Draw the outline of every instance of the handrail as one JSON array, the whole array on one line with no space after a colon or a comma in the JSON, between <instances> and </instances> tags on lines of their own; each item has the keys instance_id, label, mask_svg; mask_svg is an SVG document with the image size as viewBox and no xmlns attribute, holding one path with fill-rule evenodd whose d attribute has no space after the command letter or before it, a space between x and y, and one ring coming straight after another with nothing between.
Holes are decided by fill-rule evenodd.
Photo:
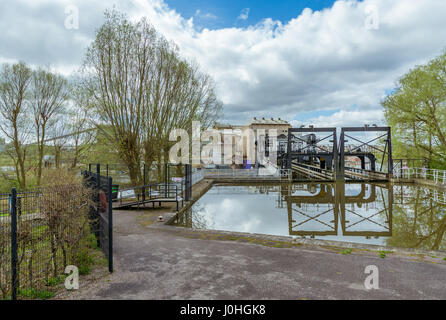
<instances>
[{"instance_id":1,"label":"handrail","mask_svg":"<svg viewBox=\"0 0 446 320\"><path fill-rule=\"evenodd\" d=\"M291 176L290 173L291 170L287 169L283 169L277 168L273 174L269 173L267 168L259 168L257 169L202 169L203 173L203 176L213 178L231 178L238 179L247 178L262 179L266 180L274 178L287 179Z\"/></svg>"},{"instance_id":2,"label":"handrail","mask_svg":"<svg viewBox=\"0 0 446 320\"><path fill-rule=\"evenodd\" d=\"M394 168L394 177L400 179L419 179L431 181L441 185L446 185L446 170L437 169L421 168Z\"/></svg>"},{"instance_id":3,"label":"handrail","mask_svg":"<svg viewBox=\"0 0 446 320\"><path fill-rule=\"evenodd\" d=\"M322 178L326 178L333 179L333 171L328 170L316 167L308 164L300 163L292 163L292 166L294 166L298 168L301 168L305 170L309 170L310 172L309 174L311 178L314 177L321 179Z\"/></svg>"}]
</instances>

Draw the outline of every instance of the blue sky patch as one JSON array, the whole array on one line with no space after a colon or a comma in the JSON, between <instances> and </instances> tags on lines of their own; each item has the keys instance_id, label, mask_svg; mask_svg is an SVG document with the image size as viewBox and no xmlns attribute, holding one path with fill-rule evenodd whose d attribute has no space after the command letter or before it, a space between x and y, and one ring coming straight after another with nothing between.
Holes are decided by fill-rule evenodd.
<instances>
[{"instance_id":1,"label":"blue sky patch","mask_svg":"<svg viewBox=\"0 0 446 320\"><path fill-rule=\"evenodd\" d=\"M255 0L244 0L240 1L230 0L215 0L211 1L199 0L191 0L187 1L181 0L165 0L170 9L174 9L186 19L193 17L198 26L210 29L237 27L245 27L250 25L254 25L266 18L271 18L274 20L279 20L285 23L294 18L298 17L305 8L310 8L314 11L331 7L335 1L333 0L315 0L311 1L305 0L289 0L277 1Z\"/></svg>"}]
</instances>

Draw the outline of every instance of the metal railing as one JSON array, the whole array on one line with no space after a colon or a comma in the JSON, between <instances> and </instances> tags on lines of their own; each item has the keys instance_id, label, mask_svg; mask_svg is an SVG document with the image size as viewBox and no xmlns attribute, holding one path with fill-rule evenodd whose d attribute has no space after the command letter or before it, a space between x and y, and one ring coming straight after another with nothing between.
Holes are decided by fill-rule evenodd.
<instances>
[{"instance_id":1,"label":"metal railing","mask_svg":"<svg viewBox=\"0 0 446 320\"><path fill-rule=\"evenodd\" d=\"M334 176L333 177L334 172L331 170L322 169L318 167L306 164L300 163L292 163L292 168L294 169L298 172L305 175L309 178L312 179L323 180L327 179L328 180L332 180Z\"/></svg>"},{"instance_id":2,"label":"metal railing","mask_svg":"<svg viewBox=\"0 0 446 320\"><path fill-rule=\"evenodd\" d=\"M364 180L388 180L388 174L384 172L378 171L374 171L358 168L349 167L345 167L345 175L350 177L351 179Z\"/></svg>"},{"instance_id":3,"label":"metal railing","mask_svg":"<svg viewBox=\"0 0 446 320\"><path fill-rule=\"evenodd\" d=\"M235 180L240 179L247 179L266 180L287 179L291 178L291 169L278 169L272 170L265 168L259 168L257 169L202 169L204 179L205 178L230 178Z\"/></svg>"},{"instance_id":4,"label":"metal railing","mask_svg":"<svg viewBox=\"0 0 446 320\"><path fill-rule=\"evenodd\" d=\"M91 199L95 194L92 190L81 185L58 185L25 192L18 192L14 187L9 194L0 194L0 299L35 298L50 297L52 291L51 287L61 282L65 269L69 265L83 266L82 257L88 248L92 248L91 233L95 233L88 221L91 210L98 210L98 214L106 214L106 207L102 213L102 198L97 196L97 202ZM107 201L107 195L103 198Z\"/></svg>"},{"instance_id":5,"label":"metal railing","mask_svg":"<svg viewBox=\"0 0 446 320\"><path fill-rule=\"evenodd\" d=\"M395 168L393 174L395 179L419 179L431 181L438 185L446 186L446 170L433 169L423 168Z\"/></svg>"},{"instance_id":6,"label":"metal railing","mask_svg":"<svg viewBox=\"0 0 446 320\"><path fill-rule=\"evenodd\" d=\"M138 207L147 202L154 201L163 201L170 200L177 203L177 210L178 212L180 203L182 208L184 205L184 189L182 183L156 183L147 185L124 188L119 190L114 201L119 204L115 207L120 207L134 205Z\"/></svg>"}]
</instances>

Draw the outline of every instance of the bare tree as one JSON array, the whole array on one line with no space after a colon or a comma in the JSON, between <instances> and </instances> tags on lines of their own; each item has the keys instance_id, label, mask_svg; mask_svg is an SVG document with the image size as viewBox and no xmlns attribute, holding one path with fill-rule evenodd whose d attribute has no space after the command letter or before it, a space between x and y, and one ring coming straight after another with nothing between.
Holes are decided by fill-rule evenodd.
<instances>
[{"instance_id":1,"label":"bare tree","mask_svg":"<svg viewBox=\"0 0 446 320\"><path fill-rule=\"evenodd\" d=\"M29 137L30 122L28 120L26 112L28 108L27 102L27 98L31 81L32 71L25 63L21 62L14 65L4 64L0 76L0 112L1 118L0 125L0 129L6 137L11 142L12 148L8 150L8 153L14 161L18 183L22 189L26 189L26 171L25 167L26 153L26 149L25 144Z\"/></svg>"},{"instance_id":2,"label":"bare tree","mask_svg":"<svg viewBox=\"0 0 446 320\"><path fill-rule=\"evenodd\" d=\"M66 112L58 114L55 118L54 122L49 128L49 133L50 139L46 140L46 142L52 142L54 150L55 162L55 167L60 169L63 148L68 144L70 136L69 127L70 123L69 122L68 114Z\"/></svg>"},{"instance_id":3,"label":"bare tree","mask_svg":"<svg viewBox=\"0 0 446 320\"><path fill-rule=\"evenodd\" d=\"M71 88L71 97L72 107L69 111L69 122L68 127L71 133L69 143L72 148L73 152L71 168L75 168L81 160L82 161L90 149L95 138L96 129L95 129L93 124L89 120L89 116L93 111L89 101L92 99L92 91L84 84L80 78L78 78L73 81Z\"/></svg>"},{"instance_id":4,"label":"bare tree","mask_svg":"<svg viewBox=\"0 0 446 320\"><path fill-rule=\"evenodd\" d=\"M142 111L146 102L145 84L147 80L152 54L152 44L155 39L155 30L145 23L132 24L121 15L113 11L105 13L106 21L98 31L94 42L88 50L85 62L85 69L87 73L87 81L92 89L95 110L98 116L94 120L97 126L108 139L114 142L124 163L128 166L131 183L135 183L141 178L140 165L142 149L141 144L141 133Z\"/></svg>"},{"instance_id":5,"label":"bare tree","mask_svg":"<svg viewBox=\"0 0 446 320\"><path fill-rule=\"evenodd\" d=\"M56 115L63 110L64 105L68 98L69 94L66 80L61 76L43 69L39 69L33 73L32 104L35 126L35 131L37 142L38 154L37 177L37 184L40 185L44 152L45 148L45 141L48 127Z\"/></svg>"},{"instance_id":6,"label":"bare tree","mask_svg":"<svg viewBox=\"0 0 446 320\"><path fill-rule=\"evenodd\" d=\"M80 110L79 112L75 112L71 115L69 127L71 130L70 144L73 150L73 154L71 164L71 168L74 168L85 158L92 146L92 143L95 139L96 133L96 129L91 127L90 123L88 121L87 114L86 110Z\"/></svg>"},{"instance_id":7,"label":"bare tree","mask_svg":"<svg viewBox=\"0 0 446 320\"><path fill-rule=\"evenodd\" d=\"M128 167L132 184L141 180L140 165L142 158L149 167L156 160L160 171L161 163L166 163L170 145L169 138L170 131L175 128L190 128L192 120L203 120L207 123L216 118L221 110L221 104L216 97L213 83L210 77L199 72L198 67L181 58L177 47L162 36L144 19L134 24L115 11L106 11L106 21L97 33L95 41L88 51L84 66L85 75L93 94L94 107L99 117L95 119L98 128L107 128L104 132L116 145L122 159Z\"/></svg>"}]
</instances>

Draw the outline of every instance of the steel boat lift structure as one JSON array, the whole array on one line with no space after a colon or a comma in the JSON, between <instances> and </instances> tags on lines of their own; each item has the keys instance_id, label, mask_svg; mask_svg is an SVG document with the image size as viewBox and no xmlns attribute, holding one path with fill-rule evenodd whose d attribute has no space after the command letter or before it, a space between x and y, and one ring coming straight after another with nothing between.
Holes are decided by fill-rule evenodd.
<instances>
[{"instance_id":1,"label":"steel boat lift structure","mask_svg":"<svg viewBox=\"0 0 446 320\"><path fill-rule=\"evenodd\" d=\"M280 150L278 155L279 163L283 169L291 169L295 174L297 180L333 181L338 180L379 181L388 181L392 179L393 166L391 136L391 128L374 126L354 127L341 128L340 138L338 144L336 128L316 128L311 126L307 128L289 128L288 134L287 150ZM359 132L378 132L379 136L368 141L364 141L352 135ZM346 167L346 157L358 157L361 163L361 168ZM376 144L384 139L384 147ZM351 142L350 148L346 148L346 142ZM370 168L366 170L366 163L370 163ZM380 155L382 159L377 159L376 152ZM387 168L383 167L386 160ZM322 138L316 137L322 133Z\"/></svg>"}]
</instances>

